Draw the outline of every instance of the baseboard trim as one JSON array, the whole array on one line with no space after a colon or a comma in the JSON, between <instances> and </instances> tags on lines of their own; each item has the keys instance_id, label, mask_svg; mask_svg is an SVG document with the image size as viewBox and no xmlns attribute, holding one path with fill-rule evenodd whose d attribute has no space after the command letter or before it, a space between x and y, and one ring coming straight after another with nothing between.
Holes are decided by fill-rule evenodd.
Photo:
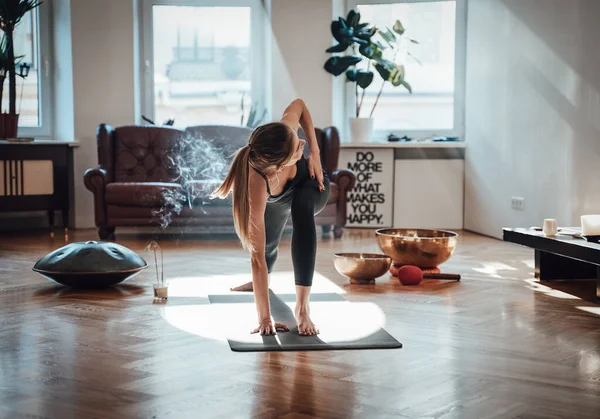
<instances>
[{"instance_id":1,"label":"baseboard trim","mask_svg":"<svg viewBox=\"0 0 600 419\"><path fill-rule=\"evenodd\" d=\"M25 212L12 212L0 213L0 233L7 232L26 231L45 230L49 230L49 223L47 213L43 211L27 211ZM54 225L55 229L63 228L61 211L56 211L55 214Z\"/></svg>"}]
</instances>

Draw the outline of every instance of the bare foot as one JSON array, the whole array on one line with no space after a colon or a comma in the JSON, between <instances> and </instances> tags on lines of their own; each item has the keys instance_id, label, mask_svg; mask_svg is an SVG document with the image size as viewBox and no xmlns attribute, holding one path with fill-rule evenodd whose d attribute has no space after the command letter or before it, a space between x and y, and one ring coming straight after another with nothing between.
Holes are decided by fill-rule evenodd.
<instances>
[{"instance_id":1,"label":"bare foot","mask_svg":"<svg viewBox=\"0 0 600 419\"><path fill-rule=\"evenodd\" d=\"M311 319L308 311L303 311L295 310L295 316L297 323L298 327L298 331L300 335L307 336L316 335L320 333L318 328L314 324Z\"/></svg>"},{"instance_id":2,"label":"bare foot","mask_svg":"<svg viewBox=\"0 0 600 419\"><path fill-rule=\"evenodd\" d=\"M253 282L251 281L249 282L229 289L232 291L253 291Z\"/></svg>"},{"instance_id":3,"label":"bare foot","mask_svg":"<svg viewBox=\"0 0 600 419\"><path fill-rule=\"evenodd\" d=\"M234 287L230 288L230 291L240 291L244 292L249 291L253 291L253 282L251 281L244 284ZM268 282L269 288L271 282L270 275L268 278Z\"/></svg>"}]
</instances>

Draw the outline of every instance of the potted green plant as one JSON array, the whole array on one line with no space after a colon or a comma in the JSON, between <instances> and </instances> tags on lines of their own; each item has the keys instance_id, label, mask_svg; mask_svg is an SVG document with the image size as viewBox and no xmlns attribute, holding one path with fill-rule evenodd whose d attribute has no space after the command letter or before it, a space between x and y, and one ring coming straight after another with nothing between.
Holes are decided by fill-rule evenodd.
<instances>
[{"instance_id":1,"label":"potted green plant","mask_svg":"<svg viewBox=\"0 0 600 419\"><path fill-rule=\"evenodd\" d=\"M3 39L0 45L0 105L2 102L4 91L4 81L8 77L8 97L9 101L8 106L8 112L0 111L0 138L13 138L17 137L19 115L16 109L16 79L17 75L23 78L27 78L29 67L27 64L21 64L17 74L17 65L23 57L15 56L14 47L14 33L24 16L29 12L42 4L41 0L0 0L0 28L3 33Z\"/></svg>"},{"instance_id":2,"label":"potted green plant","mask_svg":"<svg viewBox=\"0 0 600 419\"><path fill-rule=\"evenodd\" d=\"M354 142L368 142L373 129L373 114L383 90L385 83L390 83L394 86L402 86L412 93L411 85L405 80L405 67L395 62L401 45L401 38L405 31L401 22L397 20L391 29L386 27L385 31L369 24L360 22L360 13L352 9L345 18L341 17L331 22L331 32L338 44L327 49L326 53L336 53L345 55L334 55L328 59L324 65L324 69L335 77L345 74L346 81L354 83L355 107L356 111L355 116L350 118L351 137ZM382 83L374 103L368 117L361 117L361 112L366 90L372 83L375 77L372 69L376 70L382 78ZM408 39L414 43L418 41ZM379 35L378 40L374 35ZM362 62L362 68L358 67Z\"/></svg>"}]
</instances>

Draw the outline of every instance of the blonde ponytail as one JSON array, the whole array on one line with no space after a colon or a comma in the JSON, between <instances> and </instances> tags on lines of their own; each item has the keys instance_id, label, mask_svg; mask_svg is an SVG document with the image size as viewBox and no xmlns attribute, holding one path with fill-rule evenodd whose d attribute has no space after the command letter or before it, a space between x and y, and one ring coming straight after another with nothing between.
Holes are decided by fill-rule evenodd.
<instances>
[{"instance_id":1,"label":"blonde ponytail","mask_svg":"<svg viewBox=\"0 0 600 419\"><path fill-rule=\"evenodd\" d=\"M234 158L229 171L222 185L213 192L210 197L225 199L232 191L234 227L244 249L253 250L250 238L250 209L248 185L249 181L249 170L250 166L263 173L283 165L288 161L294 153L294 131L288 126L279 122L272 122L257 127L250 136L248 144L238 150Z\"/></svg>"},{"instance_id":2,"label":"blonde ponytail","mask_svg":"<svg viewBox=\"0 0 600 419\"><path fill-rule=\"evenodd\" d=\"M234 227L244 249L251 249L249 233L249 224L250 214L248 186L249 170L249 160L250 146L247 145L238 150L231 165L230 169L222 185L211 194L211 198L219 198L224 199L232 192Z\"/></svg>"}]
</instances>

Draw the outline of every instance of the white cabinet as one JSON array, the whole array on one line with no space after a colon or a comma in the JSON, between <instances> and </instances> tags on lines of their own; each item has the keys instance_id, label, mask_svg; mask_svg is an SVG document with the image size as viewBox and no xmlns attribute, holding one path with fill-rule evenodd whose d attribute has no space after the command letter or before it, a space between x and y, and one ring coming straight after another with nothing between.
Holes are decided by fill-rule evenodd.
<instances>
[{"instance_id":1,"label":"white cabinet","mask_svg":"<svg viewBox=\"0 0 600 419\"><path fill-rule=\"evenodd\" d=\"M451 229L458 230L463 228L464 184L464 159L400 159L395 161L394 186L394 212L393 223L395 228L420 228Z\"/></svg>"},{"instance_id":2,"label":"white cabinet","mask_svg":"<svg viewBox=\"0 0 600 419\"><path fill-rule=\"evenodd\" d=\"M464 158L465 144L454 142L415 142L411 143L389 143L341 144L339 167L355 170L357 177L357 184L349 195L347 227L372 228L384 228L390 226L397 228L414 228L459 230L463 229L464 187ZM364 201L369 205L363 205Z\"/></svg>"}]
</instances>

